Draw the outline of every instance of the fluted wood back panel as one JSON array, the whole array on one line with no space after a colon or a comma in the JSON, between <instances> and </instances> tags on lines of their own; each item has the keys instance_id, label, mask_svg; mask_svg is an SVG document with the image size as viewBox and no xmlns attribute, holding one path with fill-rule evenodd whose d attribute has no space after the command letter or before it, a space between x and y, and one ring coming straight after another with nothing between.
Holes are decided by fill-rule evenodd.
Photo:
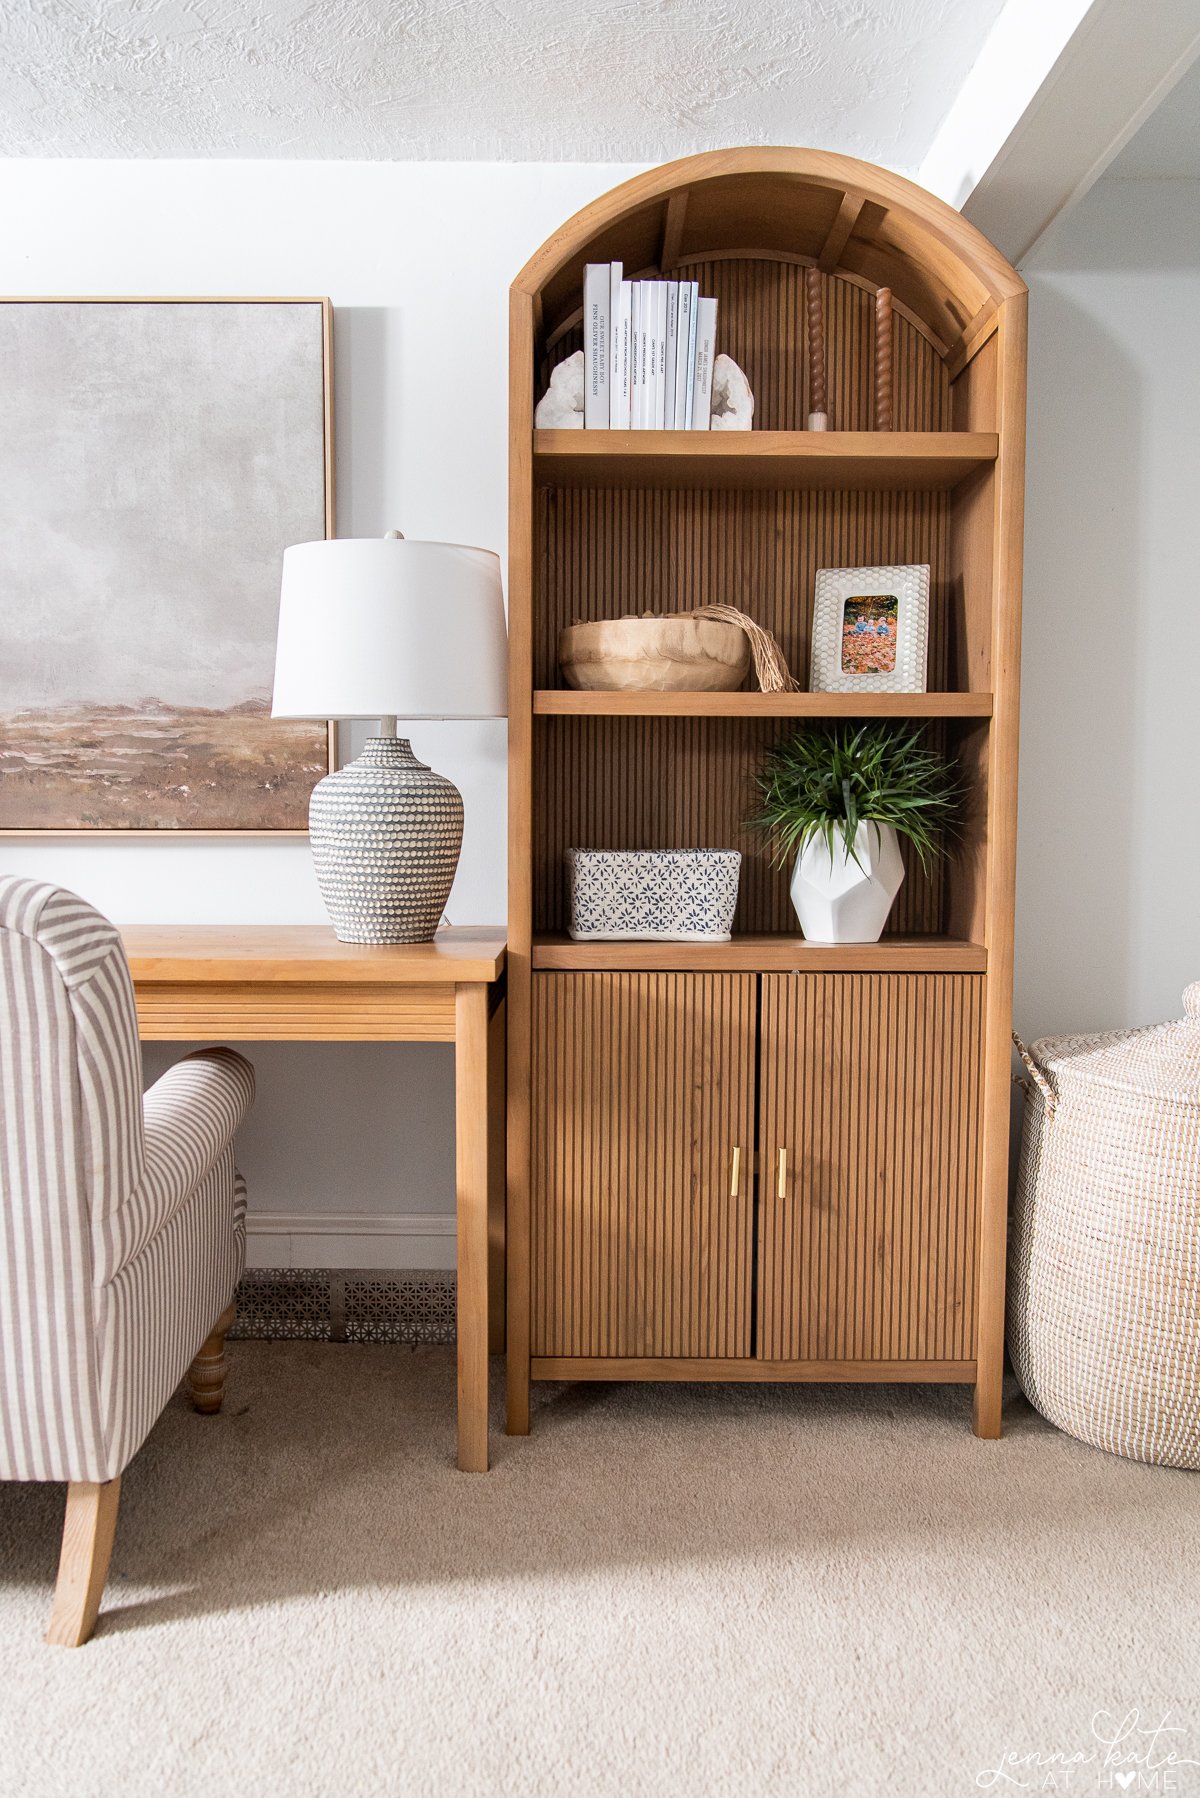
<instances>
[{"instance_id":1,"label":"fluted wood back panel","mask_svg":"<svg viewBox=\"0 0 1200 1798\"><path fill-rule=\"evenodd\" d=\"M543 717L534 720L533 819L534 929L559 932L567 926L567 892L563 853L567 848L638 849L699 847L739 849L743 858L734 931L739 934L797 930L788 890L791 869L774 869L762 837L743 828L756 803L753 776L768 745L790 728L778 720ZM937 863L928 876L905 848L906 877L887 925L888 933L937 933L944 929L944 865ZM926 733L931 743L945 740L946 728L936 724Z\"/></svg>"},{"instance_id":2,"label":"fluted wood back panel","mask_svg":"<svg viewBox=\"0 0 1200 1798\"><path fill-rule=\"evenodd\" d=\"M558 634L566 624L645 611L673 611L710 603L738 605L775 633L797 678L807 680L815 575L818 568L927 562L931 569L929 686L944 688L952 645L962 632L952 610L963 603L946 578L950 499L945 494L549 489L535 493L534 686L559 686ZM755 395L756 430L803 430L809 405L803 266L760 258L688 263L677 270L719 300L718 345L745 369ZM873 416L874 298L848 281L823 274L829 419L833 430L870 430ZM929 341L902 316L894 317L894 425L901 430L949 429L952 397L944 365ZM557 363L580 345L573 331L540 360L540 391ZM986 690L986 671L972 682Z\"/></svg>"},{"instance_id":3,"label":"fluted wood back panel","mask_svg":"<svg viewBox=\"0 0 1200 1798\"><path fill-rule=\"evenodd\" d=\"M763 975L761 1007L759 1298L758 1355L765 1359L970 1360L975 1354L975 1266L979 1160L984 976L839 974ZM779 1150L787 1155L783 1198L778 1193Z\"/></svg>"},{"instance_id":4,"label":"fluted wood back panel","mask_svg":"<svg viewBox=\"0 0 1200 1798\"><path fill-rule=\"evenodd\" d=\"M535 573L534 686L562 686L558 657L559 632L571 623L645 612L673 612L709 604L736 605L777 636L794 676L807 687L817 569L915 563L931 566L928 687L945 688L951 644L960 639L961 588L952 589L947 577L949 497L937 492L817 492L732 490L594 489L573 487L541 489L534 497L539 555ZM975 678L975 686L986 691L986 678Z\"/></svg>"},{"instance_id":5,"label":"fluted wood back panel","mask_svg":"<svg viewBox=\"0 0 1200 1798\"><path fill-rule=\"evenodd\" d=\"M775 633L800 684L807 684L816 573L822 567L927 562L932 570L928 686L944 689L962 634L963 588L949 580L950 496L927 492L696 491L554 488L534 492L533 685L559 687L558 634L571 622L712 604L735 604ZM765 748L788 727L770 721L537 719L533 731L534 930L561 931L567 924L563 853L568 848L734 847L744 854L737 932L794 931L786 875L771 868L762 842L742 828L753 801L751 778ZM756 396L755 425L766 430L802 428L808 410L804 268L796 263L741 256L688 263L674 270L719 299L719 344L746 369ZM868 429L872 419L874 297L849 281L824 275L829 415L835 429ZM950 392L944 365L926 337L898 313L895 319L895 425L907 429L945 429L950 423ZM888 925L889 933L940 932L946 927L943 870L926 877L914 863ZM578 344L568 332L541 359L540 379ZM987 669L972 668L972 680L986 690Z\"/></svg>"},{"instance_id":6,"label":"fluted wood back panel","mask_svg":"<svg viewBox=\"0 0 1200 1798\"><path fill-rule=\"evenodd\" d=\"M532 1019L532 1353L536 1356L674 1357L749 1356L751 1349L752 1189L750 1161L754 1135L756 977L752 976L607 973L534 973ZM740 1193L730 1196L732 1150L741 1147Z\"/></svg>"},{"instance_id":7,"label":"fluted wood back panel","mask_svg":"<svg viewBox=\"0 0 1200 1798\"><path fill-rule=\"evenodd\" d=\"M671 276L696 280L701 293L718 299L718 350L731 356L746 373L755 397L755 428L774 430L803 430L810 409L805 324L805 268L795 263L746 258L693 261L670 271ZM825 326L827 406L831 430L868 430L872 428L875 296L858 285L834 275L821 275ZM894 429L935 430L949 429L950 395L945 366L929 339L898 312L894 318Z\"/></svg>"},{"instance_id":8,"label":"fluted wood back panel","mask_svg":"<svg viewBox=\"0 0 1200 1798\"><path fill-rule=\"evenodd\" d=\"M805 428L809 407L804 266L767 257L724 258L688 260L665 271L665 278L697 280L701 294L718 299L717 351L730 355L745 372L755 397L754 427L761 430L799 430ZM873 424L874 294L836 275L822 275L826 349L827 407L831 430L870 430ZM897 310L894 319L894 428L900 430L942 430L951 428L950 386L945 366L930 340ZM582 325L563 332L536 361L540 398L554 366L582 347Z\"/></svg>"}]
</instances>

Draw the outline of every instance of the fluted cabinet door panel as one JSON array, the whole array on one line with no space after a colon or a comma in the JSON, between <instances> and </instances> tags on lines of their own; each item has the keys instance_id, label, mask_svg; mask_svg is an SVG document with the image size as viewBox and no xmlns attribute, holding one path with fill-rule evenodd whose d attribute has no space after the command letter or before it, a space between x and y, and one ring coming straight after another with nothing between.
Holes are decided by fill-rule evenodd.
<instances>
[{"instance_id":1,"label":"fluted cabinet door panel","mask_svg":"<svg viewBox=\"0 0 1200 1798\"><path fill-rule=\"evenodd\" d=\"M752 974L535 973L532 984L532 1239L533 1355L582 1357L747 1357L751 1354L752 1162L754 1127L756 977ZM740 1150L738 1193L731 1194L733 1149Z\"/></svg>"},{"instance_id":2,"label":"fluted cabinet door panel","mask_svg":"<svg viewBox=\"0 0 1200 1798\"><path fill-rule=\"evenodd\" d=\"M975 1354L975 1241L980 1131L980 1090L984 976L838 974L763 975L761 1013L759 1304L758 1355L771 1360L970 1360Z\"/></svg>"}]
</instances>

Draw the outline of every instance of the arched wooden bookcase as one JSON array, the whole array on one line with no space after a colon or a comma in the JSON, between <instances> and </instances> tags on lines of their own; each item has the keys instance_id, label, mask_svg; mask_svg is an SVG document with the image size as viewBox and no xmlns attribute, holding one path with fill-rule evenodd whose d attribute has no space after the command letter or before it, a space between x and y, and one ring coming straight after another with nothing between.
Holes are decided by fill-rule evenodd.
<instances>
[{"instance_id":1,"label":"arched wooden bookcase","mask_svg":"<svg viewBox=\"0 0 1200 1798\"><path fill-rule=\"evenodd\" d=\"M780 147L691 157L633 179L574 216L529 262L511 287L508 1429L528 1430L531 1378L939 1380L973 1384L977 1433L1000 1433L1008 1135L1027 293L1015 270L951 208L887 171L837 155ZM800 939L782 876L743 829L749 769L788 720L865 713L920 718L960 755L972 788L967 837L934 879L911 867L887 934L878 945L829 948ZM564 691L556 662L558 630L573 619L732 601L774 630L803 682L817 567L913 562L932 565L929 688L927 695L609 695ZM584 263L622 259L627 276L685 273L719 301L718 344L745 368L757 399L753 433L534 432L533 404L555 363L578 347ZM569 847L737 846L745 857L732 944L572 943L566 938L563 851ZM831 431L806 434L804 270L823 273ZM895 430L871 431L874 293L887 284L895 297Z\"/></svg>"}]
</instances>

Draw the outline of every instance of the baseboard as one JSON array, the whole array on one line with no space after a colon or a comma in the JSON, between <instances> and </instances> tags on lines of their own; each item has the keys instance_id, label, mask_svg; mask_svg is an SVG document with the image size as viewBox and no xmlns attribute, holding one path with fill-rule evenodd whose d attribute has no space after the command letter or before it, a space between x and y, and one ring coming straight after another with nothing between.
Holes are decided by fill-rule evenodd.
<instances>
[{"instance_id":1,"label":"baseboard","mask_svg":"<svg viewBox=\"0 0 1200 1798\"><path fill-rule=\"evenodd\" d=\"M454 1214L434 1213L380 1215L367 1213L276 1212L252 1210L247 1217L247 1268L422 1270L454 1271L456 1263L456 1225Z\"/></svg>"}]
</instances>

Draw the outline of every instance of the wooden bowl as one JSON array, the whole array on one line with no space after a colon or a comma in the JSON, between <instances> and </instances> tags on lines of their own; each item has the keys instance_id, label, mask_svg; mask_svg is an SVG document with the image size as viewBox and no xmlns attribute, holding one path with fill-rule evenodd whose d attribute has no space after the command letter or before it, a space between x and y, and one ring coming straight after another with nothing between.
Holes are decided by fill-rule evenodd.
<instances>
[{"instance_id":1,"label":"wooden bowl","mask_svg":"<svg viewBox=\"0 0 1200 1798\"><path fill-rule=\"evenodd\" d=\"M646 615L570 625L559 634L559 658L565 680L570 687L583 690L612 691L715 692L736 690L743 682L750 666L750 641L740 626L723 621L679 615Z\"/></svg>"}]
</instances>

